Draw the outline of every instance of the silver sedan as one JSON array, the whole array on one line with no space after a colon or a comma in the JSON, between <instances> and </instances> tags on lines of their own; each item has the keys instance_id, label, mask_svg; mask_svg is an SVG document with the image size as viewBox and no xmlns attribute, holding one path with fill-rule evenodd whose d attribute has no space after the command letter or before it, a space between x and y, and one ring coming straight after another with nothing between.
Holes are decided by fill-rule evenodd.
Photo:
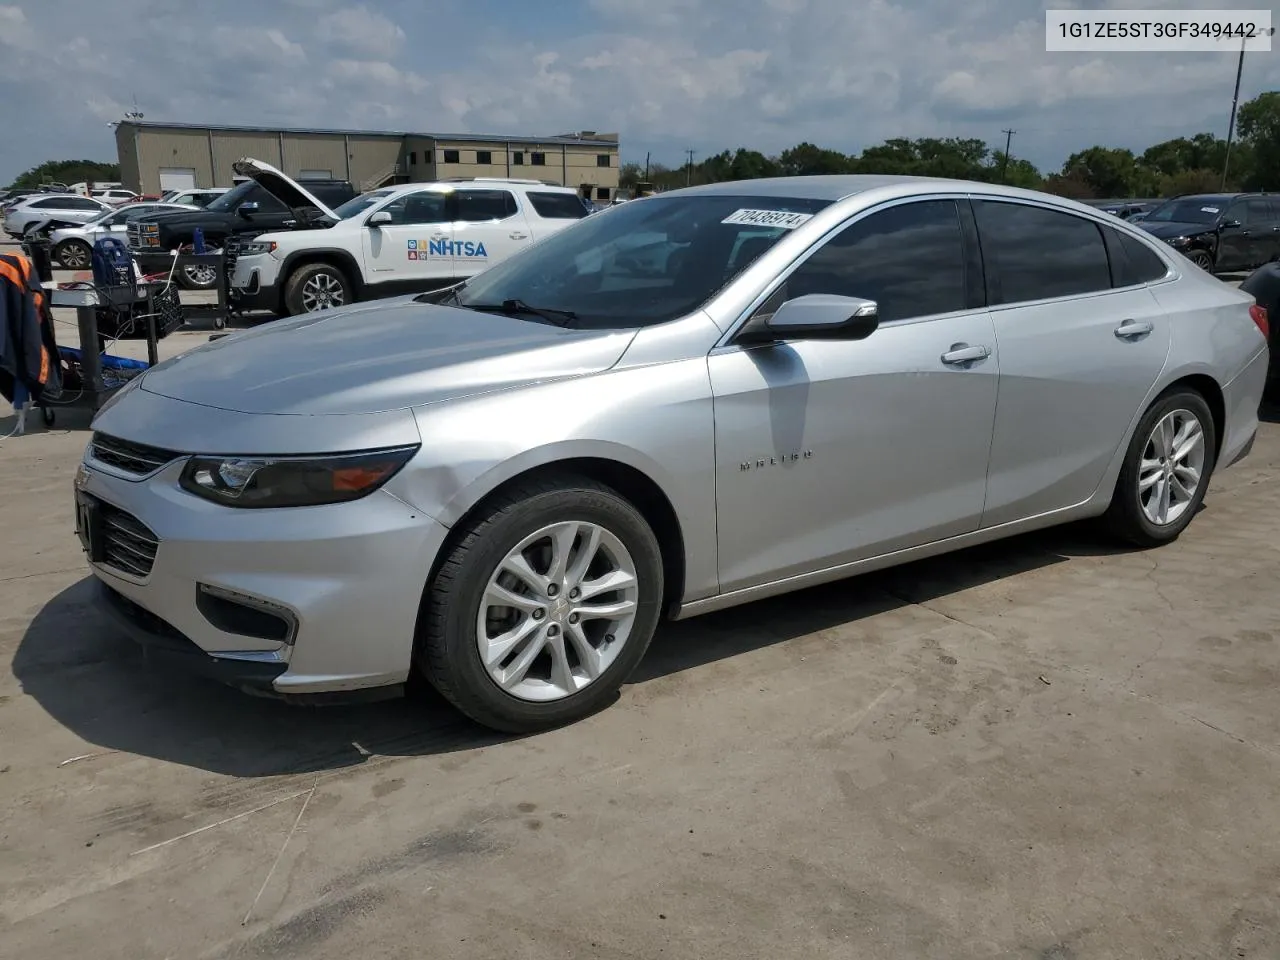
<instances>
[{"instance_id":1,"label":"silver sedan","mask_svg":"<svg viewBox=\"0 0 1280 960\"><path fill-rule=\"evenodd\" d=\"M154 652L253 692L328 699L394 694L417 669L468 716L500 730L529 731L575 720L608 702L636 666L662 618L682 618L1066 521L1100 516L1115 535L1147 548L1174 541L1197 514L1213 473L1250 452L1267 368L1267 315L1249 296L1224 285L1148 234L1099 210L1043 194L977 183L892 177L809 177L716 184L638 200L601 212L446 291L283 320L209 344L146 372L100 410L76 485L77 525L107 612Z\"/></svg>"}]
</instances>

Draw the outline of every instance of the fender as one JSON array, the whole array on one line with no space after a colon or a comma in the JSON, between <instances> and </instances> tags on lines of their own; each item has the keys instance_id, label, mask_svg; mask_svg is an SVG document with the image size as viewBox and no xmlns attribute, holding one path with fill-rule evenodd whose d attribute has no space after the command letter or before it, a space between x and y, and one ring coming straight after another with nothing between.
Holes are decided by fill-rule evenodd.
<instances>
[{"instance_id":1,"label":"fender","mask_svg":"<svg viewBox=\"0 0 1280 960\"><path fill-rule=\"evenodd\" d=\"M350 251L339 247L308 247L288 254L283 262L276 284L283 297L283 290L291 274L302 264L330 258L337 260L354 286L358 298L361 294L365 286L363 274L358 262Z\"/></svg>"}]
</instances>

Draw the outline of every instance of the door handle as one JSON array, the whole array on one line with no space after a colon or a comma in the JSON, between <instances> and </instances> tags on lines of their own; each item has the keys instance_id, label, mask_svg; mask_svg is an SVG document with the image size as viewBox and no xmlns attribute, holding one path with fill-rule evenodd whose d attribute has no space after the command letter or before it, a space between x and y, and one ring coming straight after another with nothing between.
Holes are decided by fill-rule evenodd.
<instances>
[{"instance_id":1,"label":"door handle","mask_svg":"<svg viewBox=\"0 0 1280 960\"><path fill-rule=\"evenodd\" d=\"M972 346L962 343L952 344L950 350L941 356L941 362L950 365L959 365L984 360L991 354L987 346L979 345Z\"/></svg>"},{"instance_id":2,"label":"door handle","mask_svg":"<svg viewBox=\"0 0 1280 960\"><path fill-rule=\"evenodd\" d=\"M1151 333L1154 329L1152 322L1144 321L1126 320L1114 330L1115 337L1124 340L1136 339Z\"/></svg>"},{"instance_id":3,"label":"door handle","mask_svg":"<svg viewBox=\"0 0 1280 960\"><path fill-rule=\"evenodd\" d=\"M526 239L528 235L527 233L517 231L509 234L509 238L515 240L519 240Z\"/></svg>"}]
</instances>

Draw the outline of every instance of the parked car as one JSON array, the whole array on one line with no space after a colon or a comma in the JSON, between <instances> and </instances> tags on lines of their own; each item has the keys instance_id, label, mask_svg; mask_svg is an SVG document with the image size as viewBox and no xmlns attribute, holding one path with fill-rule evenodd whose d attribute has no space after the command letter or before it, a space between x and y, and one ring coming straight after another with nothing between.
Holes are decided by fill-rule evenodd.
<instances>
[{"instance_id":1,"label":"parked car","mask_svg":"<svg viewBox=\"0 0 1280 960\"><path fill-rule=\"evenodd\" d=\"M128 222L136 217L173 210L198 208L164 203L131 203L106 212L82 225L56 229L50 233L51 258L64 268L78 270L90 267L93 245L102 237L115 235L124 238Z\"/></svg>"},{"instance_id":2,"label":"parked car","mask_svg":"<svg viewBox=\"0 0 1280 960\"><path fill-rule=\"evenodd\" d=\"M122 188L109 188L100 190L92 190L89 196L114 206L130 202L137 199L138 195L132 191Z\"/></svg>"},{"instance_id":3,"label":"parked car","mask_svg":"<svg viewBox=\"0 0 1280 960\"><path fill-rule=\"evenodd\" d=\"M1276 318L1280 316L1280 262L1272 262L1260 267L1250 274L1239 286L1242 291L1253 296L1257 304L1266 310L1273 326L1269 338L1270 352L1269 381L1273 388L1280 382L1280 336L1274 328Z\"/></svg>"},{"instance_id":4,"label":"parked car","mask_svg":"<svg viewBox=\"0 0 1280 960\"><path fill-rule=\"evenodd\" d=\"M161 197L163 201L205 208L210 202L228 192L232 188L220 187L212 188L197 188L167 191Z\"/></svg>"},{"instance_id":5,"label":"parked car","mask_svg":"<svg viewBox=\"0 0 1280 960\"><path fill-rule=\"evenodd\" d=\"M435 289L456 283L585 218L590 212L575 190L526 179L477 178L472 180L409 184L381 189L356 197L332 211L325 209L327 229L263 233L240 247L231 281L231 291L241 309L261 309L292 315L339 307L356 301ZM268 191L285 182L296 192L303 187L264 163L255 176Z\"/></svg>"},{"instance_id":6,"label":"parked car","mask_svg":"<svg viewBox=\"0 0 1280 960\"><path fill-rule=\"evenodd\" d=\"M59 226L83 223L113 209L110 205L95 199L67 193L39 194L25 198L4 211L4 230L11 237L20 239L30 233L46 232Z\"/></svg>"},{"instance_id":7,"label":"parked car","mask_svg":"<svg viewBox=\"0 0 1280 960\"><path fill-rule=\"evenodd\" d=\"M130 222L127 233L129 246L139 255L164 253L190 245L199 227L209 249L218 249L228 237L253 236L265 232L325 225L326 212L354 197L356 193L349 182L340 180L307 180L305 190L275 171L281 182L269 190L253 179L247 179L210 202L201 209L150 215ZM206 266L189 266L181 270L186 285L196 288L212 287L216 281L216 271ZM267 166L247 158L232 165L235 170L243 175Z\"/></svg>"},{"instance_id":8,"label":"parked car","mask_svg":"<svg viewBox=\"0 0 1280 960\"><path fill-rule=\"evenodd\" d=\"M469 717L500 730L529 731L568 722L607 704L641 659L662 615L681 618L1066 521L1101 516L1114 535L1150 548L1176 539L1196 515L1212 475L1251 451L1267 363L1266 316L1249 295L1210 278L1166 244L1114 217L1069 200L993 184L881 176L815 176L712 184L637 200L586 218L447 290L283 320L220 340L144 372L100 409L75 485L78 526L104 606L134 637L231 684L274 695L378 696L399 689L415 666ZM636 237L650 248L637 268Z\"/></svg>"},{"instance_id":9,"label":"parked car","mask_svg":"<svg viewBox=\"0 0 1280 960\"><path fill-rule=\"evenodd\" d=\"M1144 215L1137 223L1139 227L1168 243L1203 269L1212 273L1249 270L1280 257L1280 196L1260 194L1202 194L1171 199Z\"/></svg>"}]
</instances>

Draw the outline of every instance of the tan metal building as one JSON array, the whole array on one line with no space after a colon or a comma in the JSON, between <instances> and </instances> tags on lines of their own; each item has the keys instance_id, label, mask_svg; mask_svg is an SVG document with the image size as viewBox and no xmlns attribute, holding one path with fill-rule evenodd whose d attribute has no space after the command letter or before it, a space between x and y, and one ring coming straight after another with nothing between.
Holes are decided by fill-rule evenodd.
<instances>
[{"instance_id":1,"label":"tan metal building","mask_svg":"<svg viewBox=\"0 0 1280 960\"><path fill-rule=\"evenodd\" d=\"M295 178L335 178L348 180L361 192L388 184L474 176L529 178L571 186L595 200L608 201L617 193L620 163L618 134L589 131L538 138L469 134L442 134L175 124L130 120L116 124L116 141L123 185L143 194L195 187L231 186L233 179L232 162L247 156L272 164Z\"/></svg>"}]
</instances>

